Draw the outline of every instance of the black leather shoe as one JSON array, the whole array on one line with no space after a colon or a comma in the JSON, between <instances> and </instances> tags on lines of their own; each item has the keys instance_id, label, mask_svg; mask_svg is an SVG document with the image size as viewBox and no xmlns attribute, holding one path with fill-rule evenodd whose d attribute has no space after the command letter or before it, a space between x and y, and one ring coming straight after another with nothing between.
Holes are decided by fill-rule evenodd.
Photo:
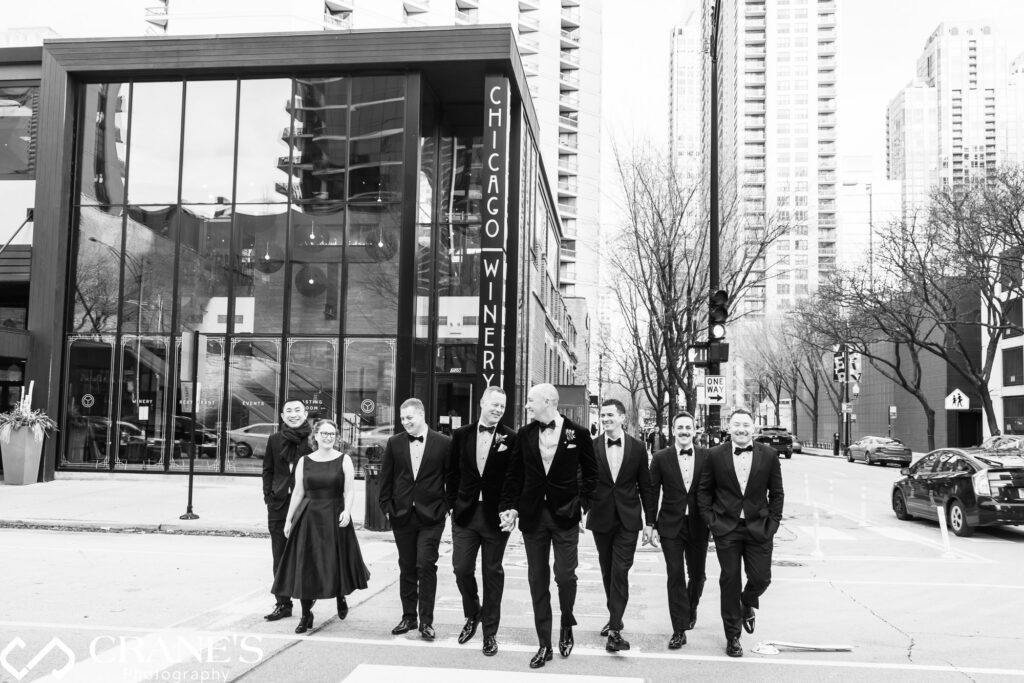
<instances>
[{"instance_id":1,"label":"black leather shoe","mask_svg":"<svg viewBox=\"0 0 1024 683\"><path fill-rule=\"evenodd\" d=\"M543 667L547 661L552 661L553 656L551 647L540 647L538 651L531 660L529 666L534 669Z\"/></svg>"},{"instance_id":2,"label":"black leather shoe","mask_svg":"<svg viewBox=\"0 0 1024 683\"><path fill-rule=\"evenodd\" d=\"M611 630L610 626L610 622L605 624L602 628L600 632L601 637L606 637L609 635L609 631Z\"/></svg>"},{"instance_id":3,"label":"black leather shoe","mask_svg":"<svg viewBox=\"0 0 1024 683\"><path fill-rule=\"evenodd\" d=\"M607 651L612 652L625 651L630 649L630 645L629 642L623 639L620 632L615 630L610 630L606 646Z\"/></svg>"},{"instance_id":4,"label":"black leather shoe","mask_svg":"<svg viewBox=\"0 0 1024 683\"><path fill-rule=\"evenodd\" d=\"M419 632L422 639L429 641L434 641L436 637L436 634L431 624L421 624L419 627Z\"/></svg>"},{"instance_id":5,"label":"black leather shoe","mask_svg":"<svg viewBox=\"0 0 1024 683\"><path fill-rule=\"evenodd\" d=\"M751 634L754 633L755 627L756 615L755 610L752 606L744 605L743 608L743 627L746 632Z\"/></svg>"},{"instance_id":6,"label":"black leather shoe","mask_svg":"<svg viewBox=\"0 0 1024 683\"><path fill-rule=\"evenodd\" d=\"M484 636L484 642L482 651L485 656L493 656L498 653L498 648L495 636Z\"/></svg>"},{"instance_id":7,"label":"black leather shoe","mask_svg":"<svg viewBox=\"0 0 1024 683\"><path fill-rule=\"evenodd\" d=\"M741 645L739 636L729 639L726 649L726 654L731 657L743 657L743 649Z\"/></svg>"},{"instance_id":8,"label":"black leather shoe","mask_svg":"<svg viewBox=\"0 0 1024 683\"><path fill-rule=\"evenodd\" d=\"M347 600L344 596L339 596L337 599L337 613L340 620L344 620L347 616L349 611Z\"/></svg>"},{"instance_id":9,"label":"black leather shoe","mask_svg":"<svg viewBox=\"0 0 1024 683\"><path fill-rule=\"evenodd\" d=\"M574 641L572 629L571 627L562 627L560 631L559 645L559 652L562 657L569 657L574 647Z\"/></svg>"},{"instance_id":10,"label":"black leather shoe","mask_svg":"<svg viewBox=\"0 0 1024 683\"><path fill-rule=\"evenodd\" d=\"M408 632L418 627L416 619L407 619L403 618L401 622L391 630L393 635L400 635Z\"/></svg>"},{"instance_id":11,"label":"black leather shoe","mask_svg":"<svg viewBox=\"0 0 1024 683\"><path fill-rule=\"evenodd\" d=\"M668 649L679 649L688 642L684 631L680 631L673 634L668 644Z\"/></svg>"},{"instance_id":12,"label":"black leather shoe","mask_svg":"<svg viewBox=\"0 0 1024 683\"><path fill-rule=\"evenodd\" d=\"M464 644L473 638L480 622L478 617L471 617L466 622L459 635L458 640L458 644Z\"/></svg>"},{"instance_id":13,"label":"black leather shoe","mask_svg":"<svg viewBox=\"0 0 1024 683\"><path fill-rule=\"evenodd\" d=\"M313 614L311 613L304 613L300 618L299 623L295 629L295 634L301 634L306 632L312 628L313 622Z\"/></svg>"},{"instance_id":14,"label":"black leather shoe","mask_svg":"<svg viewBox=\"0 0 1024 683\"><path fill-rule=\"evenodd\" d=\"M268 621L275 621L292 616L292 608L288 606L277 605L271 613L264 616L264 619Z\"/></svg>"}]
</instances>

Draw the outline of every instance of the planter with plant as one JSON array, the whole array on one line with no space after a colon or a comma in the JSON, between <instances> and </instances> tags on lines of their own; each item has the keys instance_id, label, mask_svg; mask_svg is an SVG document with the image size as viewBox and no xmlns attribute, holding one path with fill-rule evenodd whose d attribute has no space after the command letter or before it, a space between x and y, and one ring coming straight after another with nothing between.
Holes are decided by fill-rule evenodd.
<instances>
[{"instance_id":1,"label":"planter with plant","mask_svg":"<svg viewBox=\"0 0 1024 683\"><path fill-rule=\"evenodd\" d=\"M31 410L31 387L29 392L18 402L13 410L0 414L0 451L2 455L5 483L17 485L37 483L44 439L47 434L56 431L57 424L41 410Z\"/></svg>"}]
</instances>

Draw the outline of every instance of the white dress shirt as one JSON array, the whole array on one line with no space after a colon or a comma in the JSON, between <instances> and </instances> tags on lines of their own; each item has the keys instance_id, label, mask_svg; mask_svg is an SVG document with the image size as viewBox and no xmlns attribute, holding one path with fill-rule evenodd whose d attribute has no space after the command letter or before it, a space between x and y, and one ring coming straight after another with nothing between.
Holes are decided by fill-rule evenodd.
<instances>
[{"instance_id":1,"label":"white dress shirt","mask_svg":"<svg viewBox=\"0 0 1024 683\"><path fill-rule=\"evenodd\" d=\"M554 429L541 429L538 438L538 445L544 468L546 475L549 471L554 457L557 450L564 420L559 414L554 420L555 424Z\"/></svg>"},{"instance_id":2,"label":"white dress shirt","mask_svg":"<svg viewBox=\"0 0 1024 683\"><path fill-rule=\"evenodd\" d=\"M734 443L733 448L734 467L741 491L745 492L749 478L752 463L753 451L746 451L736 455L736 447ZM741 507L740 518L744 519L744 514Z\"/></svg>"},{"instance_id":3,"label":"white dress shirt","mask_svg":"<svg viewBox=\"0 0 1024 683\"><path fill-rule=\"evenodd\" d=\"M410 453L412 469L413 479L417 478L419 469L422 461L427 435L427 432L425 429L422 434L411 435L414 436L422 436L424 441L410 441Z\"/></svg>"},{"instance_id":4,"label":"white dress shirt","mask_svg":"<svg viewBox=\"0 0 1024 683\"><path fill-rule=\"evenodd\" d=\"M481 477L486 465L486 461L493 442L497 425L495 425L488 431L480 432L478 428L476 443L476 463ZM483 501L483 493L481 489L479 500Z\"/></svg>"},{"instance_id":5,"label":"white dress shirt","mask_svg":"<svg viewBox=\"0 0 1024 683\"><path fill-rule=\"evenodd\" d=\"M606 434L605 439L606 452L613 482L616 481L622 464L623 456L624 434L620 432L619 436L609 435ZM623 444L613 446L608 444L608 441L616 438L623 442Z\"/></svg>"}]
</instances>

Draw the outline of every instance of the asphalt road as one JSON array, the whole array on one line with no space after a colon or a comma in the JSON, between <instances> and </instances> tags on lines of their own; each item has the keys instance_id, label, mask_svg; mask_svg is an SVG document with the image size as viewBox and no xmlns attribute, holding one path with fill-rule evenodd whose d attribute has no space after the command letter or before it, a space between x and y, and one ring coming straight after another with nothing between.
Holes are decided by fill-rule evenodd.
<instances>
[{"instance_id":1,"label":"asphalt road","mask_svg":"<svg viewBox=\"0 0 1024 683\"><path fill-rule=\"evenodd\" d=\"M373 572L370 588L353 596L351 614L343 623L330 615L332 605L317 606L314 633L294 636L295 618L268 625L260 616L269 610L269 542L265 539L135 534L77 533L2 529L0 539L4 588L0 608L0 680L123 681L383 681L400 677L426 681L489 683L535 677L541 681L673 681L683 678L754 681L985 681L1024 677L1020 650L1024 629L1018 614L1024 591L1019 565L1024 547L1024 529L979 530L973 538L950 538L947 548L935 522L897 522L889 506L889 491L899 470L798 454L783 463L787 499L784 523L776 539L772 585L763 599L755 635L744 635L745 657L727 659L718 611L717 564L712 551L698 625L681 651L671 651L661 551L643 547L637 555L624 634L634 646L628 653L608 654L597 631L607 619L597 562L589 534L582 539L575 653L566 661L559 657L537 672L526 667L536 648L523 548L515 537L506 556L506 587L498 657L482 657L480 636L462 647L455 640L463 619L446 546L440 563L436 643L426 643L411 635L392 637L389 631L400 616L394 546L387 534L363 533L359 539ZM849 647L850 652L801 652L785 648L777 655L758 654L753 648L766 641Z\"/></svg>"}]
</instances>

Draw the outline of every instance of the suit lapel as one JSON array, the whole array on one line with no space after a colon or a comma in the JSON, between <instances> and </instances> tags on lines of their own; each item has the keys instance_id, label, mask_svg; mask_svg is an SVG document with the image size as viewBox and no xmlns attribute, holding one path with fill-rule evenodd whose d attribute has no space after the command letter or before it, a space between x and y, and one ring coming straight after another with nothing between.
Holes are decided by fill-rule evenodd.
<instances>
[{"instance_id":1,"label":"suit lapel","mask_svg":"<svg viewBox=\"0 0 1024 683\"><path fill-rule=\"evenodd\" d=\"M479 422L471 424L471 434L470 438L466 440L468 451L467 455L478 475L482 476L483 472L479 468L477 460L477 443L479 436Z\"/></svg>"},{"instance_id":2,"label":"suit lapel","mask_svg":"<svg viewBox=\"0 0 1024 683\"><path fill-rule=\"evenodd\" d=\"M603 474L607 475L608 479L614 484L614 478L611 473L610 464L607 452L606 443L606 438L603 433L599 438L595 448L595 452L597 456L598 463L602 470Z\"/></svg>"},{"instance_id":3,"label":"suit lapel","mask_svg":"<svg viewBox=\"0 0 1024 683\"><path fill-rule=\"evenodd\" d=\"M723 452L723 462L726 469L727 473L731 474L731 479L735 484L737 492L742 496L744 492L744 487L739 481L737 472L735 466L733 450L733 446L727 444Z\"/></svg>"},{"instance_id":4,"label":"suit lapel","mask_svg":"<svg viewBox=\"0 0 1024 683\"><path fill-rule=\"evenodd\" d=\"M667 465L677 478L684 491L687 491L683 474L679 461L679 454L674 443L670 447L670 458L669 456L670 463Z\"/></svg>"}]
</instances>

